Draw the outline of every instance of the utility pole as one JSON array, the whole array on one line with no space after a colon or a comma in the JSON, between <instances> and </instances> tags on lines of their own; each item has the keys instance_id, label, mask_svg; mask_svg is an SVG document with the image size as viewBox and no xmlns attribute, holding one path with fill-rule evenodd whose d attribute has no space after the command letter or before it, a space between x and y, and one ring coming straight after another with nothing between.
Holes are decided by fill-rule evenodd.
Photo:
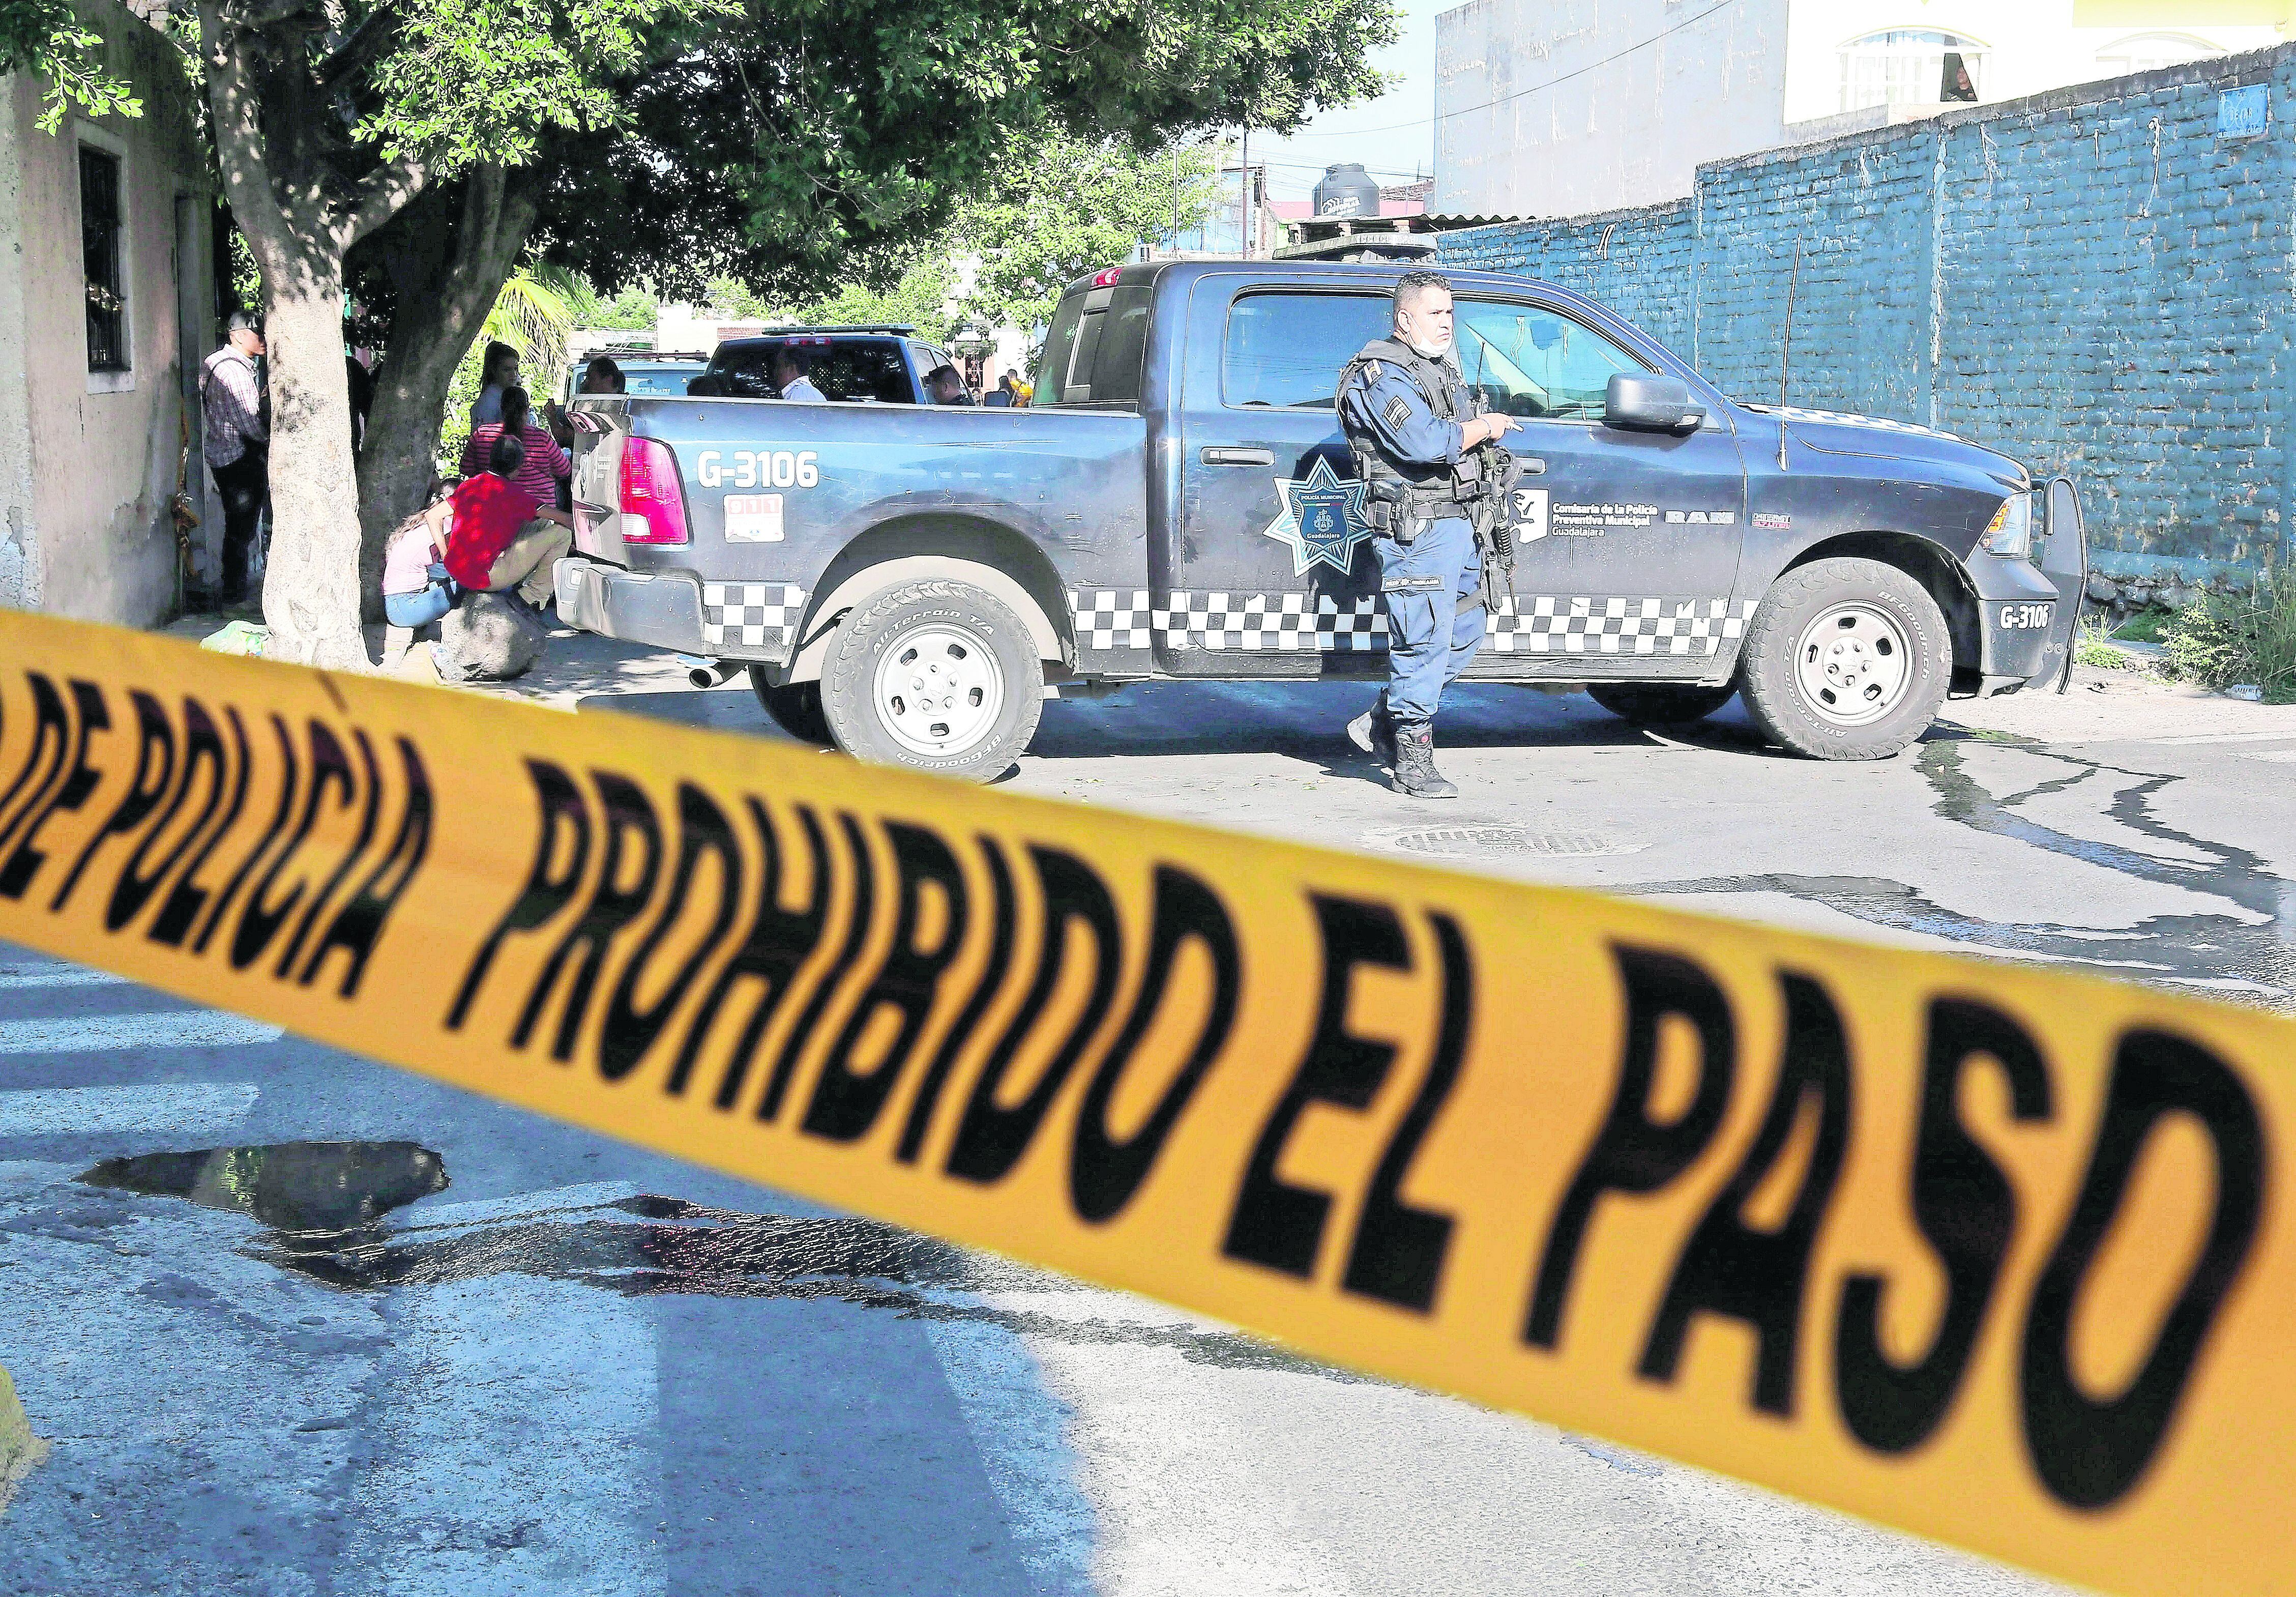
<instances>
[{"instance_id":1,"label":"utility pole","mask_svg":"<svg viewBox=\"0 0 2296 1597\"><path fill-rule=\"evenodd\" d=\"M1242 174L1241 213L1242 252L1246 259L1251 259L1253 252L1253 240L1251 231L1252 197L1251 169L1249 158L1249 124L1245 123L1242 129L1241 154Z\"/></svg>"}]
</instances>

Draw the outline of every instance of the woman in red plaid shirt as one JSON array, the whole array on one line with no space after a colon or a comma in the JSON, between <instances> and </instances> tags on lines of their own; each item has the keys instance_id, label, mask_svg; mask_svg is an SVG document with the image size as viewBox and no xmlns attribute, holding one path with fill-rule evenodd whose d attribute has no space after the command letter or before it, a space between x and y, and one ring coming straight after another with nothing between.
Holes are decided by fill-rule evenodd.
<instances>
[{"instance_id":1,"label":"woman in red plaid shirt","mask_svg":"<svg viewBox=\"0 0 2296 1597\"><path fill-rule=\"evenodd\" d=\"M570 457L546 429L530 419L529 394L522 387L506 388L502 398L503 422L474 427L460 459L460 469L464 477L473 477L487 470L496 440L506 436L521 440L524 459L511 481L512 486L530 495L537 510L557 506L556 483L570 477Z\"/></svg>"}]
</instances>

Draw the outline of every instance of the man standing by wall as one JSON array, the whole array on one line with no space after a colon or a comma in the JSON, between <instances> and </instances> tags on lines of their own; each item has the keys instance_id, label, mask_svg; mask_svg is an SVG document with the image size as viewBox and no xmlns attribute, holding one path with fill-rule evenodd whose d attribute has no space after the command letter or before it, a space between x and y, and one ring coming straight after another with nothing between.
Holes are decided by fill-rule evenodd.
<instances>
[{"instance_id":1,"label":"man standing by wall","mask_svg":"<svg viewBox=\"0 0 2296 1597\"><path fill-rule=\"evenodd\" d=\"M267 492L267 402L253 363L265 353L264 339L255 317L239 310L229 317L226 344L205 359L201 379L205 456L217 486L224 514L221 599L227 607L245 601L250 549Z\"/></svg>"},{"instance_id":2,"label":"man standing by wall","mask_svg":"<svg viewBox=\"0 0 2296 1597\"><path fill-rule=\"evenodd\" d=\"M1392 334L1367 344L1343 371L1339 384L1341 421L1368 493L1389 629L1390 681L1375 706L1348 727L1356 745L1387 761L1395 790L1413 797L1453 797L1458 790L1435 769L1431 725L1444 687L1470 663L1482 641L1481 562L1469 514L1479 488L1470 451L1521 426L1512 416L1480 414L1451 355L1455 337L1453 296L1444 277L1413 271L1394 290Z\"/></svg>"}]
</instances>

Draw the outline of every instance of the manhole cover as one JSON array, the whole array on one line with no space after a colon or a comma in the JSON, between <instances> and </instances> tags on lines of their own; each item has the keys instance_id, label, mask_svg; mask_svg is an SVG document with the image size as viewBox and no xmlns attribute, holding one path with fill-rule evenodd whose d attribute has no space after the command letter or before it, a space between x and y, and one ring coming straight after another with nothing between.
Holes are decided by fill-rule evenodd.
<instances>
[{"instance_id":1,"label":"manhole cover","mask_svg":"<svg viewBox=\"0 0 2296 1597\"><path fill-rule=\"evenodd\" d=\"M1590 856L1634 852L1647 845L1597 833L1538 829L1510 824L1468 824L1374 833L1364 841L1402 852L1444 858L1483 858L1523 855L1554 856Z\"/></svg>"}]
</instances>

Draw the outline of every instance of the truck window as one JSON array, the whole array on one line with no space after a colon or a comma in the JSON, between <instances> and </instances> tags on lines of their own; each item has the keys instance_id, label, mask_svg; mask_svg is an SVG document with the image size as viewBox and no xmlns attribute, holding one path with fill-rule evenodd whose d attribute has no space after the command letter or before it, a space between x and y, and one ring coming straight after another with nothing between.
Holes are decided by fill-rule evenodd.
<instances>
[{"instance_id":1,"label":"truck window","mask_svg":"<svg viewBox=\"0 0 2296 1597\"><path fill-rule=\"evenodd\" d=\"M1531 420L1599 420L1604 413L1609 379L1614 374L1648 372L1648 365L1575 320L1543 308L1511 302L1462 300L1456 302L1456 322L1458 361L1466 381L1489 408Z\"/></svg>"},{"instance_id":2,"label":"truck window","mask_svg":"<svg viewBox=\"0 0 2296 1597\"><path fill-rule=\"evenodd\" d=\"M862 338L824 342L800 341L797 345L808 375L825 399L832 400L867 399L888 403L914 403L914 393L898 340ZM711 375L719 379L718 393L729 397L756 398L770 396L769 362L774 342L740 348L712 363Z\"/></svg>"},{"instance_id":3,"label":"truck window","mask_svg":"<svg viewBox=\"0 0 2296 1597\"><path fill-rule=\"evenodd\" d=\"M1365 343L1387 334L1392 323L1390 296L1320 292L1264 292L1241 296L1229 312L1223 349L1223 393L1227 406L1332 410L1341 371Z\"/></svg>"},{"instance_id":4,"label":"truck window","mask_svg":"<svg viewBox=\"0 0 2296 1597\"><path fill-rule=\"evenodd\" d=\"M1038 407L1059 405L1073 353L1088 293L1081 290L1065 295L1057 307L1032 379Z\"/></svg>"},{"instance_id":5,"label":"truck window","mask_svg":"<svg viewBox=\"0 0 2296 1597\"><path fill-rule=\"evenodd\" d=\"M1152 288L1146 284L1119 285L1108 292L1104 305L1093 305L1094 295L1081 297L1067 369L1057 387L1057 403L1067 405L1130 405L1137 402L1148 335ZM1048 338L1046 373L1050 377L1060 370L1050 359L1056 347Z\"/></svg>"}]
</instances>

